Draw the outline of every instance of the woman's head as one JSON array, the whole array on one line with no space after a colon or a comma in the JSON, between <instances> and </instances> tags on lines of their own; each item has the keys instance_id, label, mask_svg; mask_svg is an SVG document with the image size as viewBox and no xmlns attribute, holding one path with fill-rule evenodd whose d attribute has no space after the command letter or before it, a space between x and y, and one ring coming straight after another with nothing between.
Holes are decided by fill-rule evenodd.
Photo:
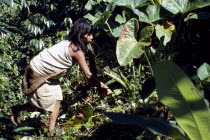
<instances>
[{"instance_id":1,"label":"woman's head","mask_svg":"<svg viewBox=\"0 0 210 140\"><path fill-rule=\"evenodd\" d=\"M78 48L78 49L82 49L84 53L85 51L85 54L88 50L86 46L86 44L92 42L93 37L91 31L92 33L92 26L88 20L82 18L82 19L77 20L73 25L71 29L71 31L68 36L68 40L73 42Z\"/></svg>"}]
</instances>

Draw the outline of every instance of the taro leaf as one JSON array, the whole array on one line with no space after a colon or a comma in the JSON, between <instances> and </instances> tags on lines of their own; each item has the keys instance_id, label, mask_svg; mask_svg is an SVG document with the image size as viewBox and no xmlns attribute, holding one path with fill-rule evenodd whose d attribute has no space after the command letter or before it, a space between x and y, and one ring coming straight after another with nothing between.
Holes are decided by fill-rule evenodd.
<instances>
[{"instance_id":1,"label":"taro leaf","mask_svg":"<svg viewBox=\"0 0 210 140\"><path fill-rule=\"evenodd\" d=\"M147 0L109 0L115 3L114 4L118 5L119 6L124 6L131 9L135 9L136 7L140 7L140 6L145 4L145 2L149 1Z\"/></svg>"},{"instance_id":2,"label":"taro leaf","mask_svg":"<svg viewBox=\"0 0 210 140\"><path fill-rule=\"evenodd\" d=\"M121 24L126 22L126 17L124 16L122 16L118 14L115 18L115 22L116 21Z\"/></svg>"},{"instance_id":3,"label":"taro leaf","mask_svg":"<svg viewBox=\"0 0 210 140\"><path fill-rule=\"evenodd\" d=\"M121 26L114 28L112 35L115 37L119 37L123 27L123 25L119 25Z\"/></svg>"},{"instance_id":4,"label":"taro leaf","mask_svg":"<svg viewBox=\"0 0 210 140\"><path fill-rule=\"evenodd\" d=\"M203 1L199 0L162 0L161 6L162 6L169 11L174 14L181 13L183 14L193 10L207 6L209 6L210 4L210 0L201 0Z\"/></svg>"},{"instance_id":5,"label":"taro leaf","mask_svg":"<svg viewBox=\"0 0 210 140\"><path fill-rule=\"evenodd\" d=\"M167 21L165 20L164 20L162 25L159 24L155 27L156 31L156 36L157 36L159 40L163 37L164 37L164 40L163 43L165 47L167 43L170 42L172 35L173 34L175 30L175 26Z\"/></svg>"},{"instance_id":6,"label":"taro leaf","mask_svg":"<svg viewBox=\"0 0 210 140\"><path fill-rule=\"evenodd\" d=\"M95 22L99 19L96 15L94 16L88 13L89 14L87 14L83 17L88 19L93 23L91 24L95 24Z\"/></svg>"},{"instance_id":7,"label":"taro leaf","mask_svg":"<svg viewBox=\"0 0 210 140\"><path fill-rule=\"evenodd\" d=\"M98 21L97 20L95 24L97 25L98 24L106 24L108 20L111 15L111 12L109 11L104 11L104 12L100 19Z\"/></svg>"},{"instance_id":8,"label":"taro leaf","mask_svg":"<svg viewBox=\"0 0 210 140\"><path fill-rule=\"evenodd\" d=\"M140 48L143 46L139 43L138 43L136 39L138 30L139 28L139 24L137 19L133 18L134 19L129 20L124 26L118 41L117 42L117 46L116 51L117 57L119 64L124 66L127 65L132 62L133 58L135 58L140 57L143 53L144 51Z\"/></svg>"},{"instance_id":9,"label":"taro leaf","mask_svg":"<svg viewBox=\"0 0 210 140\"><path fill-rule=\"evenodd\" d=\"M122 13L122 17L119 13L115 18L115 22L116 21L121 24L126 22L126 11L123 11Z\"/></svg>"},{"instance_id":10,"label":"taro leaf","mask_svg":"<svg viewBox=\"0 0 210 140\"><path fill-rule=\"evenodd\" d=\"M148 26L144 28L143 28L140 33L140 40L137 42L141 43L142 46L149 46L150 45L152 40L151 40L150 36L151 37L154 31L154 27L152 26Z\"/></svg>"},{"instance_id":11,"label":"taro leaf","mask_svg":"<svg viewBox=\"0 0 210 140\"><path fill-rule=\"evenodd\" d=\"M190 139L195 140L208 140L210 136L210 114L207 109L206 105L203 98L198 94L198 91L190 79L184 72L181 68L177 66L174 62L170 61L162 61L164 62L157 63L153 65L154 74L158 96L163 104L167 106L174 116L177 122L182 129L186 132Z\"/></svg>"},{"instance_id":12,"label":"taro leaf","mask_svg":"<svg viewBox=\"0 0 210 140\"><path fill-rule=\"evenodd\" d=\"M107 27L108 26L104 26L102 25L107 24L108 20L111 15L111 12L109 11L104 11L104 13L98 12L94 15L94 16L88 13L88 14L84 16L85 18L89 19L92 23L93 24L94 24L98 27L103 29Z\"/></svg>"},{"instance_id":13,"label":"taro leaf","mask_svg":"<svg viewBox=\"0 0 210 140\"><path fill-rule=\"evenodd\" d=\"M158 21L162 19L160 16L160 6L153 5L149 5L146 10L146 12L142 12L137 10L134 10L135 14L137 14L139 16L139 20L142 22L145 22L152 25L156 25L158 22Z\"/></svg>"},{"instance_id":14,"label":"taro leaf","mask_svg":"<svg viewBox=\"0 0 210 140\"><path fill-rule=\"evenodd\" d=\"M210 68L209 64L205 63L199 67L197 71L198 77L201 79L199 80L203 80L206 79L210 77Z\"/></svg>"},{"instance_id":15,"label":"taro leaf","mask_svg":"<svg viewBox=\"0 0 210 140\"><path fill-rule=\"evenodd\" d=\"M143 38L147 38L151 37L154 31L154 30L153 26L148 26L144 28L143 28L140 33L140 37Z\"/></svg>"},{"instance_id":16,"label":"taro leaf","mask_svg":"<svg viewBox=\"0 0 210 140\"><path fill-rule=\"evenodd\" d=\"M88 10L92 10L92 6L96 4L96 2L92 0L88 0L87 4L85 5L85 9Z\"/></svg>"},{"instance_id":17,"label":"taro leaf","mask_svg":"<svg viewBox=\"0 0 210 140\"><path fill-rule=\"evenodd\" d=\"M187 21L191 19L206 19L210 18L210 13L205 12L201 12L199 13L189 13L188 16L183 20L186 21Z\"/></svg>"},{"instance_id":18,"label":"taro leaf","mask_svg":"<svg viewBox=\"0 0 210 140\"><path fill-rule=\"evenodd\" d=\"M104 113L104 114L116 123L127 125L132 125L139 126L152 132L156 134L168 136L170 136L176 139L177 140L186 140L188 139L185 134L183 130L178 126L174 124L170 123L167 121L155 118L149 118L144 116L136 115L132 115L119 113L105 112Z\"/></svg>"}]
</instances>

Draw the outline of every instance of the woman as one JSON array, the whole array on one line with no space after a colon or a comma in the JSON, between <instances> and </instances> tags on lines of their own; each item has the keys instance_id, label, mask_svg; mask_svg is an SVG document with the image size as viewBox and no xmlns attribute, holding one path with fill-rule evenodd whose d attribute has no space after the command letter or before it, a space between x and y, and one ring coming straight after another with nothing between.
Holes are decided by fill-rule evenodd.
<instances>
[{"instance_id":1,"label":"woman","mask_svg":"<svg viewBox=\"0 0 210 140\"><path fill-rule=\"evenodd\" d=\"M106 89L106 94L112 93L112 90L102 82L98 80L92 75L86 62L85 55L88 51L87 44L92 42L93 38L91 33L92 27L88 21L84 19L80 19L75 22L67 39L53 46L42 51L30 61L30 65L26 69L23 77L23 92L28 98L28 103L20 106L16 106L12 107L12 111L11 120L13 124L17 125L17 117L19 112L24 110L27 111L32 111L36 109L42 109L50 112L49 131L53 130L59 113L60 104L63 99L62 93L58 78L64 75L71 67L74 62L77 62L83 71L86 77L90 82L94 83L97 87Z\"/></svg>"}]
</instances>

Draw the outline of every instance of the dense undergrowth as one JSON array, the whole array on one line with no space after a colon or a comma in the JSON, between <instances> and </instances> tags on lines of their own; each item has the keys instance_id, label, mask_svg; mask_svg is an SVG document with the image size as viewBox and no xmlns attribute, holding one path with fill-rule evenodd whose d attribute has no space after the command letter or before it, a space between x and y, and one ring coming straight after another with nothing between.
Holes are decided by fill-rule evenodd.
<instances>
[{"instance_id":1,"label":"dense undergrowth","mask_svg":"<svg viewBox=\"0 0 210 140\"><path fill-rule=\"evenodd\" d=\"M130 1L122 0L85 0L73 1L63 0L59 1L21 0L2 0L0 4L0 115L0 139L62 139L79 140L160 140L182 139L203 140L208 139L209 121L209 108L210 94L209 81L210 65L209 45L210 30L209 1L192 0L175 1L143 0L134 0ZM94 25L94 41L91 45L87 58L92 73L107 84L115 92L108 96L103 95L103 91L89 84L78 66L74 64L68 76L60 79L64 96L56 129L56 136L49 137L47 131L49 116L48 112L22 112L18 118L19 126L15 128L7 117L11 114L10 106L27 103L27 101L21 90L21 82L23 73L28 61L42 49L49 47L65 38L75 20L83 17L88 18ZM192 123L192 132L185 124ZM198 120L191 120L190 115L196 116ZM201 127L194 127L194 123ZM200 110L200 114L195 112ZM196 135L201 132L200 136Z\"/></svg>"}]
</instances>

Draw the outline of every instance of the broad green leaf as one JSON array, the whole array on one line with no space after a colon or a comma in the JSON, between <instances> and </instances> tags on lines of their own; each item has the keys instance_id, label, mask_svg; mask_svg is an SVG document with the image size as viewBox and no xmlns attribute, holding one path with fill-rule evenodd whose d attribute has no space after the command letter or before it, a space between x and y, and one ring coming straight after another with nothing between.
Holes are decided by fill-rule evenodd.
<instances>
[{"instance_id":1,"label":"broad green leaf","mask_svg":"<svg viewBox=\"0 0 210 140\"><path fill-rule=\"evenodd\" d=\"M147 11L143 12L136 10L134 10L135 14L137 14L139 16L139 20L142 22L145 22L152 25L156 25L158 21L162 19L160 16L160 8L162 7L154 5L149 5L146 9L146 10Z\"/></svg>"},{"instance_id":2,"label":"broad green leaf","mask_svg":"<svg viewBox=\"0 0 210 140\"><path fill-rule=\"evenodd\" d=\"M156 134L168 136L170 136L176 139L177 140L186 140L188 139L183 130L178 126L168 122L167 121L155 118L149 118L144 116L136 115L132 115L119 113L105 112L104 113L105 115L111 119L116 123L127 125L132 125L139 126L152 132Z\"/></svg>"},{"instance_id":3,"label":"broad green leaf","mask_svg":"<svg viewBox=\"0 0 210 140\"><path fill-rule=\"evenodd\" d=\"M123 25L120 26L115 28L114 29L112 35L115 37L119 37L121 32L123 28Z\"/></svg>"},{"instance_id":4,"label":"broad green leaf","mask_svg":"<svg viewBox=\"0 0 210 140\"><path fill-rule=\"evenodd\" d=\"M89 13L87 14L83 17L88 19L93 23L91 24L95 24L95 22L100 18L96 18L98 17L92 15Z\"/></svg>"},{"instance_id":5,"label":"broad green leaf","mask_svg":"<svg viewBox=\"0 0 210 140\"><path fill-rule=\"evenodd\" d=\"M174 14L181 13L183 14L193 10L207 6L209 6L210 4L210 0L162 0L161 5L162 6L166 9Z\"/></svg>"},{"instance_id":6,"label":"broad green leaf","mask_svg":"<svg viewBox=\"0 0 210 140\"><path fill-rule=\"evenodd\" d=\"M119 6L123 6L127 7L131 9L135 9L135 8L140 6L141 5L142 5L149 0L107 0L111 3L113 3Z\"/></svg>"},{"instance_id":7,"label":"broad green leaf","mask_svg":"<svg viewBox=\"0 0 210 140\"><path fill-rule=\"evenodd\" d=\"M98 24L106 24L108 20L111 15L111 12L109 11L105 11L100 19L98 21L97 20L95 24L97 25Z\"/></svg>"},{"instance_id":8,"label":"broad green leaf","mask_svg":"<svg viewBox=\"0 0 210 140\"><path fill-rule=\"evenodd\" d=\"M122 16L118 14L115 18L115 22L116 21L121 24L126 22L126 19L125 14Z\"/></svg>"},{"instance_id":9,"label":"broad green leaf","mask_svg":"<svg viewBox=\"0 0 210 140\"><path fill-rule=\"evenodd\" d=\"M117 46L116 51L117 57L119 64L124 66L132 62L133 58L135 58L140 57L143 53L144 52L141 48L141 43L138 43L136 39L138 30L139 30L139 24L137 20L137 19L132 18L134 19L129 20L124 26L118 41L117 42Z\"/></svg>"},{"instance_id":10,"label":"broad green leaf","mask_svg":"<svg viewBox=\"0 0 210 140\"><path fill-rule=\"evenodd\" d=\"M186 21L187 21L191 19L206 19L210 18L210 13L204 12L200 12L202 13L189 13L188 16L183 20Z\"/></svg>"},{"instance_id":11,"label":"broad green leaf","mask_svg":"<svg viewBox=\"0 0 210 140\"><path fill-rule=\"evenodd\" d=\"M205 63L199 67L197 71L198 77L201 79L199 80L204 80L210 77L210 65L206 63Z\"/></svg>"},{"instance_id":12,"label":"broad green leaf","mask_svg":"<svg viewBox=\"0 0 210 140\"><path fill-rule=\"evenodd\" d=\"M87 4L85 5L85 9L88 10L92 10L92 5L95 5L97 3L92 0L88 0Z\"/></svg>"},{"instance_id":13,"label":"broad green leaf","mask_svg":"<svg viewBox=\"0 0 210 140\"><path fill-rule=\"evenodd\" d=\"M165 47L167 43L171 41L171 38L175 30L175 26L167 21L163 21L163 24L161 25L159 24L155 27L156 31L156 35L160 41L163 36L164 38L163 43Z\"/></svg>"},{"instance_id":14,"label":"broad green leaf","mask_svg":"<svg viewBox=\"0 0 210 140\"><path fill-rule=\"evenodd\" d=\"M85 5L85 9L88 10L92 10L92 6L93 6L100 3L100 2L104 0L98 0L96 1L92 0L88 0L87 4Z\"/></svg>"},{"instance_id":15,"label":"broad green leaf","mask_svg":"<svg viewBox=\"0 0 210 140\"><path fill-rule=\"evenodd\" d=\"M208 140L210 136L210 114L207 109L206 105L203 98L198 94L198 90L196 88L193 84L189 77L185 74L183 70L177 66L174 62L170 61L163 61L165 62L160 62L153 65L154 74L158 96L163 104L167 106L174 116L177 122L182 129L186 132L190 139L195 140Z\"/></svg>"},{"instance_id":16,"label":"broad green leaf","mask_svg":"<svg viewBox=\"0 0 210 140\"><path fill-rule=\"evenodd\" d=\"M142 39L151 37L154 31L154 27L152 26L148 26L144 28L143 28L140 33L140 39Z\"/></svg>"}]
</instances>

